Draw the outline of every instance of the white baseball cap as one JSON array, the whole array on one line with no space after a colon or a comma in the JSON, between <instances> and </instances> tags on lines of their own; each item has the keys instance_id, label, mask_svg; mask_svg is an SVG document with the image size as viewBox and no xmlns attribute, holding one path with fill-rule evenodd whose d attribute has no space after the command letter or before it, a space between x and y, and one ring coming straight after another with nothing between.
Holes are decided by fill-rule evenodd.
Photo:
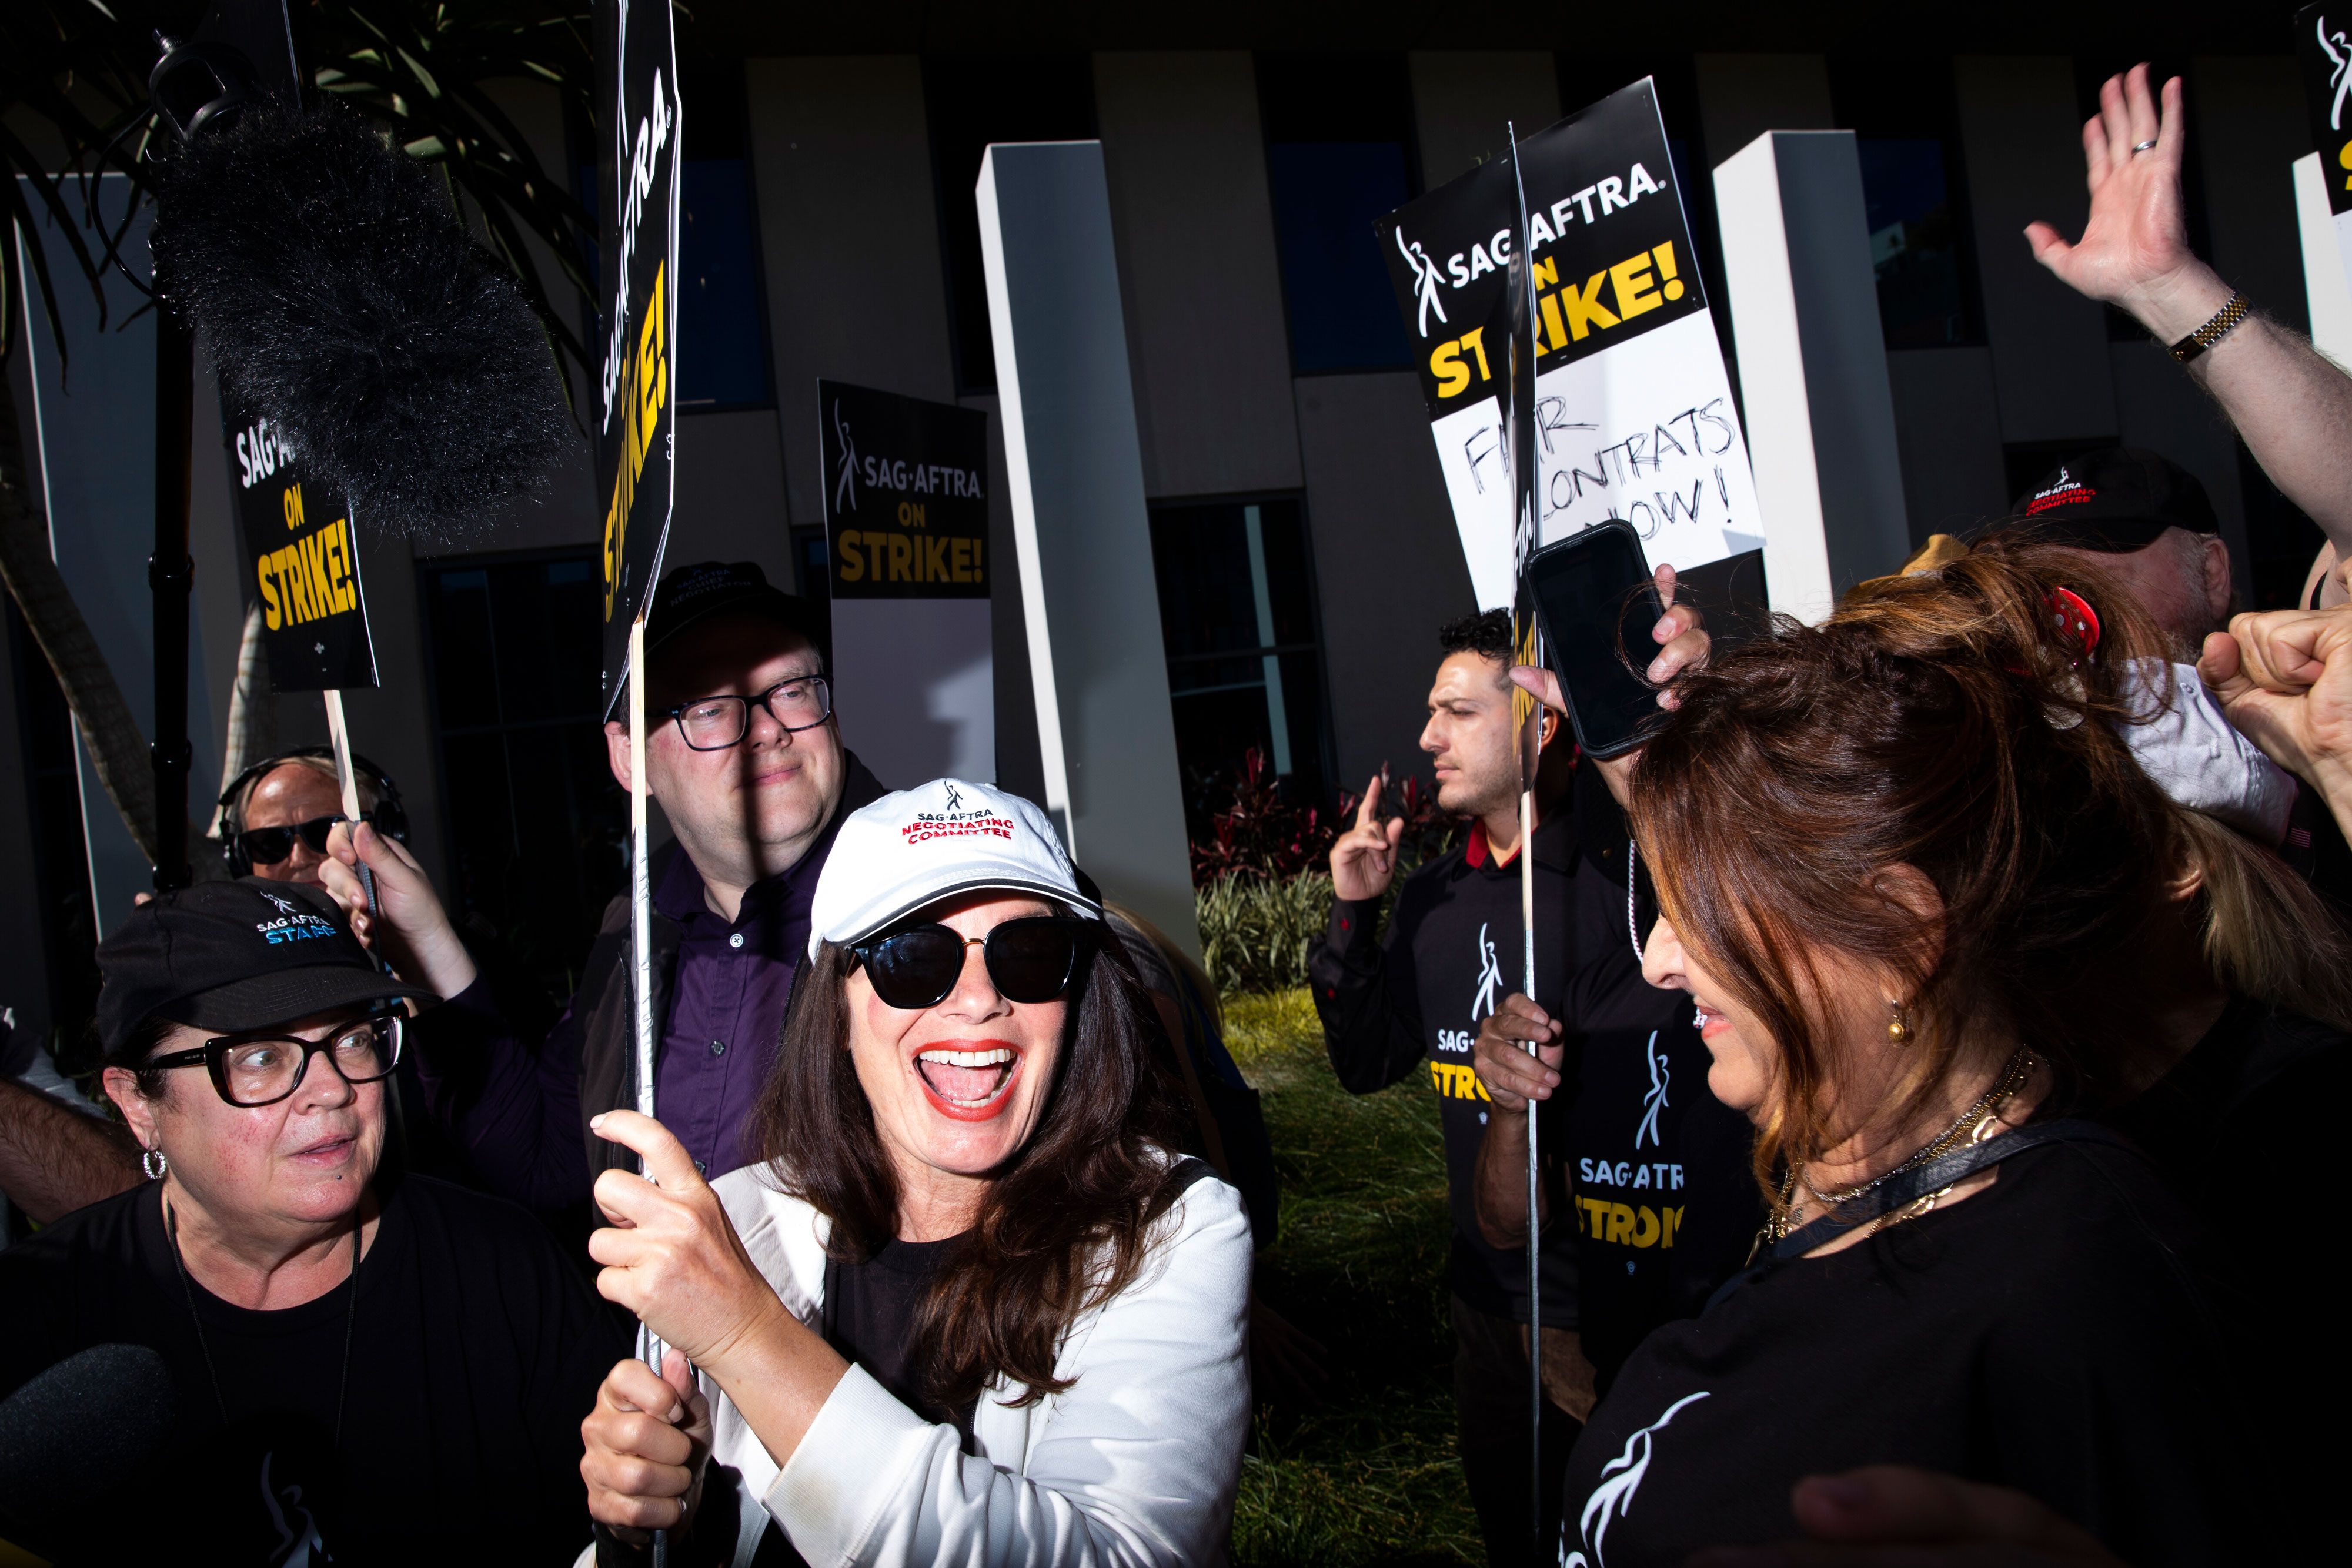
<instances>
[{"instance_id":1,"label":"white baseball cap","mask_svg":"<svg viewBox=\"0 0 2352 1568\"><path fill-rule=\"evenodd\" d=\"M814 892L809 953L814 959L824 942L844 946L865 940L895 922L941 899L977 891L1023 892L1062 903L1082 916L1102 919L1101 904L1080 889L1075 870L1045 815L1032 802L987 785L944 778L874 801L844 820Z\"/></svg>"}]
</instances>

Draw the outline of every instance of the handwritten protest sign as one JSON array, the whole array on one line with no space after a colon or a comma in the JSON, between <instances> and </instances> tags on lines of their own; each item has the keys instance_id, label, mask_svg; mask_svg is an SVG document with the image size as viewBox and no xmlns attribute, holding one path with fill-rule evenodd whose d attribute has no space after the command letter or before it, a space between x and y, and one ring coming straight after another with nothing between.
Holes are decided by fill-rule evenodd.
<instances>
[{"instance_id":1,"label":"handwritten protest sign","mask_svg":"<svg viewBox=\"0 0 2352 1568\"><path fill-rule=\"evenodd\" d=\"M1651 560L1695 567L1759 547L1761 532L1749 464L1651 82L1645 78L1517 143L1516 176L1524 188L1537 369L1533 416L1538 545L1567 537L1607 517L1623 517L1640 532ZM1507 372L1504 298L1517 226L1513 166L1496 159L1402 207L1375 226L1410 329L1441 465L1480 604L1496 608L1512 602L1513 518L1501 380Z\"/></svg>"}]
</instances>

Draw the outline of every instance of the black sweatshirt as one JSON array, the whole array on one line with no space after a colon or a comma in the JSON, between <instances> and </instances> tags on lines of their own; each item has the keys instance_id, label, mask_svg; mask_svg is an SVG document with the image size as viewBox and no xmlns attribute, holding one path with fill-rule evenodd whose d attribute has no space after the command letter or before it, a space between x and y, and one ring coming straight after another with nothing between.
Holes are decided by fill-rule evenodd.
<instances>
[{"instance_id":1,"label":"black sweatshirt","mask_svg":"<svg viewBox=\"0 0 2352 1568\"><path fill-rule=\"evenodd\" d=\"M1574 813L1582 863L1573 881L1582 961L1560 1015L1570 1036L1573 1094L1566 1135L1545 1147L1564 1161L1574 1228L1552 1227L1578 1239L1582 1346L1606 1389L1620 1365L1646 1334L1662 1323L1698 1313L1717 1287L1742 1267L1762 1219L1762 1197L1750 1169L1753 1129L1744 1115L1723 1105L1707 1088L1711 1055L1698 1037L1688 994L1652 987L1643 978L1635 938L1646 939L1658 912L1646 868L1636 865L1637 901L1628 901L1629 838L1622 811L1593 768L1581 768Z\"/></svg>"},{"instance_id":2,"label":"black sweatshirt","mask_svg":"<svg viewBox=\"0 0 2352 1568\"><path fill-rule=\"evenodd\" d=\"M63 1559L76 1563L285 1562L386 1563L568 1564L590 1537L579 1433L603 1377L630 1348L626 1333L533 1218L507 1203L420 1176L380 1180L382 1222L359 1270L356 1312L349 1281L302 1305L265 1312L235 1307L180 1276L156 1186L146 1185L75 1212L0 1255L0 1394L80 1350L104 1343L152 1346L163 1359L173 1386L174 1427L164 1449L121 1476L115 1502L94 1509Z\"/></svg>"},{"instance_id":3,"label":"black sweatshirt","mask_svg":"<svg viewBox=\"0 0 2352 1568\"><path fill-rule=\"evenodd\" d=\"M1489 1102L1475 1073L1473 1046L1478 1025L1508 995L1524 989L1520 871L1517 859L1498 864L1475 824L1466 845L1415 870L1399 891L1385 943L1374 938L1377 902L1337 901L1327 938L1309 956L1309 977L1333 1069L1350 1093L1372 1093L1415 1074L1425 1058L1443 1126L1454 1227L1448 1280L1454 1293L1480 1312L1527 1322L1526 1251L1493 1249L1479 1236L1475 1215L1475 1170ZM1537 1002L1556 1014L1578 961L1570 897L1576 870L1572 821L1563 812L1539 823L1534 837ZM1543 1322L1570 1330L1578 1326L1574 1249L1558 1243L1544 1249Z\"/></svg>"}]
</instances>

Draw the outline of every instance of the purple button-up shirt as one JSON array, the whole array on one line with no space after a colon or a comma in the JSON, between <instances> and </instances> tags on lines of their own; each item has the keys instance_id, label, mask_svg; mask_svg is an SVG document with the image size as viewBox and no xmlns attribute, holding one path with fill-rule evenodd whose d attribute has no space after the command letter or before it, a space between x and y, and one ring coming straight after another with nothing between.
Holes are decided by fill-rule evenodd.
<instances>
[{"instance_id":1,"label":"purple button-up shirt","mask_svg":"<svg viewBox=\"0 0 2352 1568\"><path fill-rule=\"evenodd\" d=\"M703 879L688 856L677 853L651 897L655 908L679 926L681 936L668 1019L655 1071L656 1115L687 1147L705 1175L714 1178L757 1157L745 1143L746 1125L777 1052L781 1022L800 956L806 951L816 870L825 857L812 854L793 870L748 889L732 924L709 906Z\"/></svg>"}]
</instances>

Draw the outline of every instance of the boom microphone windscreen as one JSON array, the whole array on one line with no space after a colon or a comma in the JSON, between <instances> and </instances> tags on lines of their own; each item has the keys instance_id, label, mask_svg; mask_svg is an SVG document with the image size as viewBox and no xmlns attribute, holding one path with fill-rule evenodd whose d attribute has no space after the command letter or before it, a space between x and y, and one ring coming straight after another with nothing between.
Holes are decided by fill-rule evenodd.
<instances>
[{"instance_id":1,"label":"boom microphone windscreen","mask_svg":"<svg viewBox=\"0 0 2352 1568\"><path fill-rule=\"evenodd\" d=\"M157 172L158 215L150 239L165 302L205 340L228 396L256 415L275 422L328 486L352 493L368 524L433 538L458 534L515 494L531 494L560 457L570 430L547 339L522 294L488 251L466 234L439 178L394 148L361 112L328 98L307 109L267 98L173 152Z\"/></svg>"},{"instance_id":2,"label":"boom microphone windscreen","mask_svg":"<svg viewBox=\"0 0 2352 1568\"><path fill-rule=\"evenodd\" d=\"M31 1379L0 1403L0 1538L52 1557L91 1526L88 1513L165 1444L173 1424L173 1384L161 1354L146 1346L109 1343L84 1349Z\"/></svg>"}]
</instances>

